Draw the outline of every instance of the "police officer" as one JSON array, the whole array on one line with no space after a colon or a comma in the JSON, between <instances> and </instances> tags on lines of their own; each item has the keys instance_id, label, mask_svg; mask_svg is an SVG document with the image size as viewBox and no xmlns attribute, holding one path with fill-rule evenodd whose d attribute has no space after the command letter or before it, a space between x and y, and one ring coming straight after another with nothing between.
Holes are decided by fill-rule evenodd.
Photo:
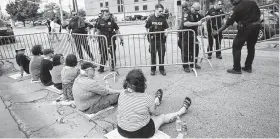
<instances>
[{"instance_id":1,"label":"police officer","mask_svg":"<svg viewBox=\"0 0 280 139\"><path fill-rule=\"evenodd\" d=\"M103 38L100 38L98 39L99 43L99 49L101 56L101 65L105 65L107 60L108 60L107 50L108 50L111 56L112 61L111 63L112 69L113 71L116 63L116 46L115 42L116 38L115 39L113 43L114 44L111 44L111 40L112 36L116 34L120 34L118 25L117 24L111 17L109 11L107 10L108 11L103 11L103 13L102 17L96 25L97 33L99 35L103 35L107 37L107 40L103 40ZM104 66L100 66L101 67L97 70L101 73L104 72ZM108 41L107 42L109 46L109 50L106 46L104 41ZM121 45L123 45L123 40L121 36L120 35Z\"/></svg>"},{"instance_id":2,"label":"police officer","mask_svg":"<svg viewBox=\"0 0 280 139\"><path fill-rule=\"evenodd\" d=\"M194 2L190 9L191 10L184 11L184 13L182 21L181 29L189 29L194 30L195 34L194 34L191 32L183 32L179 33L179 39L178 44L181 49L181 51L182 59L183 63L186 63L195 61L195 68L200 69L202 68L200 66L196 64L197 62L196 56L197 58L199 53L199 48L197 36L198 30L198 26L201 26L204 20L200 20L204 17L202 15L198 13L200 10L200 5L198 2ZM190 67L192 68L194 65L192 64L184 64L183 66L185 72L189 73L190 71ZM193 52L193 47L195 43L195 55Z\"/></svg>"},{"instance_id":3,"label":"police officer","mask_svg":"<svg viewBox=\"0 0 280 139\"><path fill-rule=\"evenodd\" d=\"M82 18L78 16L76 12L73 12L72 15L74 16L70 21L68 27L68 29L69 33L82 34L87 34L87 32L88 28L92 28L94 27L90 24L85 22ZM90 47L88 44L87 36L83 35L80 36L74 35L73 36L75 43L80 59L84 59L82 49L82 44L84 48L88 55L91 59L93 62L94 60L94 58L91 52Z\"/></svg>"},{"instance_id":4,"label":"police officer","mask_svg":"<svg viewBox=\"0 0 280 139\"><path fill-rule=\"evenodd\" d=\"M255 45L257 41L260 28L260 10L255 1L243 0L230 0L232 5L234 6L232 15L230 17L227 21L225 25L222 26L217 32L213 32L213 35L216 36L224 30L235 22L239 23L238 24L238 32L233 42L232 49L234 62L233 69L228 69L227 71L228 73L237 74L242 74L241 69L244 71L251 73L252 71L252 63L254 58L255 52ZM245 42L247 42L247 46L248 54L246 60L245 65L246 66L241 68L240 62L241 58L241 51L243 46Z\"/></svg>"},{"instance_id":5,"label":"police officer","mask_svg":"<svg viewBox=\"0 0 280 139\"><path fill-rule=\"evenodd\" d=\"M213 49L213 41L212 30L215 31L222 27L223 18L226 16L221 16L213 18L207 22L208 41L209 45L207 51L212 51ZM221 0L220 0L216 2L213 8L209 9L206 13L206 16L214 16L224 14L224 12L222 10L222 6L223 4ZM223 38L222 33L219 33L219 35L215 37L216 50L219 50L221 47L222 36ZM216 58L221 59L222 59L221 52L222 51L217 51L216 54ZM212 53L209 53L208 55L208 59L211 59Z\"/></svg>"},{"instance_id":6,"label":"police officer","mask_svg":"<svg viewBox=\"0 0 280 139\"><path fill-rule=\"evenodd\" d=\"M156 64L156 54L158 51L159 63L160 64L164 64L165 49L166 35L163 33L157 33L152 34L149 34L148 36L150 44L150 46L149 50L151 54L151 64L154 65ZM169 27L167 22L164 16L162 16L163 11L164 7L160 4L157 4L155 7L155 13L149 17L147 21L145 26L148 32L153 32L164 31ZM159 70L161 74L165 76L166 74L164 67L165 66L159 66ZM152 66L151 69L151 75L153 76L155 75L156 67L157 66Z\"/></svg>"}]
</instances>

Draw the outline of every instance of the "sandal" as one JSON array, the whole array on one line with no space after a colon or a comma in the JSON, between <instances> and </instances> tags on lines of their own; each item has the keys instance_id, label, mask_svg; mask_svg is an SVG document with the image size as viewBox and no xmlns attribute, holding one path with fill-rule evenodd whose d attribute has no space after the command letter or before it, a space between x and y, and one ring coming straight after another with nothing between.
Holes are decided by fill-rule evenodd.
<instances>
[{"instance_id":1,"label":"sandal","mask_svg":"<svg viewBox=\"0 0 280 139\"><path fill-rule=\"evenodd\" d=\"M184 106L186 109L187 111L190 106L191 104L191 99L188 97L187 96L184 100L183 104L183 108Z\"/></svg>"},{"instance_id":2,"label":"sandal","mask_svg":"<svg viewBox=\"0 0 280 139\"><path fill-rule=\"evenodd\" d=\"M161 103L163 95L163 93L162 89L158 89L155 95L156 98L158 98L160 103Z\"/></svg>"}]
</instances>

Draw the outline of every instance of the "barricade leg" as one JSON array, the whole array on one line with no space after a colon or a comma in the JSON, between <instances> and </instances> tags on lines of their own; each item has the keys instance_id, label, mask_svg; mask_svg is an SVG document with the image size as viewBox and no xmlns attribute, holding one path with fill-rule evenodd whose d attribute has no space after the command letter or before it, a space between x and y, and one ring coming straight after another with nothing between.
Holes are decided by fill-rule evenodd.
<instances>
[{"instance_id":1,"label":"barricade leg","mask_svg":"<svg viewBox=\"0 0 280 139\"><path fill-rule=\"evenodd\" d=\"M248 35L247 44L247 48L248 52L247 50L248 54L245 62L245 67L251 69L252 67L252 63L254 59L255 53L255 45L257 42L257 41L259 30L260 27L256 27L256 29L252 29L252 33L250 33L249 37Z\"/></svg>"},{"instance_id":2,"label":"barricade leg","mask_svg":"<svg viewBox=\"0 0 280 139\"><path fill-rule=\"evenodd\" d=\"M159 50L158 48L158 52L159 64L164 64L165 52L166 51L165 48L165 44L163 40L161 39L159 40L161 41L159 45L158 43ZM164 66L159 66L159 70L162 71L160 70L164 70Z\"/></svg>"},{"instance_id":3,"label":"barricade leg","mask_svg":"<svg viewBox=\"0 0 280 139\"><path fill-rule=\"evenodd\" d=\"M80 58L80 59L84 59L82 49L82 47L78 36L75 35L73 36L77 51Z\"/></svg>"},{"instance_id":4,"label":"barricade leg","mask_svg":"<svg viewBox=\"0 0 280 139\"><path fill-rule=\"evenodd\" d=\"M93 62L94 60L94 58L91 52L89 44L87 38L87 36L81 36L81 42L86 52L91 59Z\"/></svg>"}]
</instances>

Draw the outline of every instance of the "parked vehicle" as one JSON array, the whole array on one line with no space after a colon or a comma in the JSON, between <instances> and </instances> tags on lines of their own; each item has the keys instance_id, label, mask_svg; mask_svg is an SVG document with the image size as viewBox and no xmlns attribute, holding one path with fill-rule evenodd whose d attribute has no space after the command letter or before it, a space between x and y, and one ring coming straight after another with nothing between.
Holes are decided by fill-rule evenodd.
<instances>
[{"instance_id":1,"label":"parked vehicle","mask_svg":"<svg viewBox=\"0 0 280 139\"><path fill-rule=\"evenodd\" d=\"M2 20L0 18L0 45L6 44L9 43L15 43L16 40L14 35L13 28L11 27L12 26L6 23ZM12 36L10 37L4 37L6 36Z\"/></svg>"}]
</instances>

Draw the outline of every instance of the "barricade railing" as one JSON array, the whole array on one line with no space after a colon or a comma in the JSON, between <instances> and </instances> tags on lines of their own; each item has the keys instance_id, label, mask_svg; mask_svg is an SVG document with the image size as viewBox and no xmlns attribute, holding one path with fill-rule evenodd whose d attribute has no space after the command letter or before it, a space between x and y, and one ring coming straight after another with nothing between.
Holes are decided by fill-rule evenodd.
<instances>
[{"instance_id":1,"label":"barricade railing","mask_svg":"<svg viewBox=\"0 0 280 139\"><path fill-rule=\"evenodd\" d=\"M111 48L110 53L112 59L112 63L114 63L114 67L116 75L118 74L118 69L123 68L147 67L160 66L179 65L183 65L186 67L190 67L190 65L193 65L193 71L197 77L197 74L195 68L195 57L191 57L191 54L196 54L195 43L188 43L191 42L195 42L197 41L195 32L192 30L168 30L170 31L156 32L143 33L131 34L122 34L114 35L111 39L111 43L107 45ZM124 40L123 45L120 45L121 41L116 38L121 38ZM184 45L184 47L178 47L180 42L180 46ZM116 45L113 48L111 44ZM179 35L184 36L182 37L177 37ZM165 38L165 34L167 37ZM115 81L115 75L114 79Z\"/></svg>"},{"instance_id":2,"label":"barricade railing","mask_svg":"<svg viewBox=\"0 0 280 139\"><path fill-rule=\"evenodd\" d=\"M235 23L227 29L225 30L216 37L213 37L212 34L213 31L217 31L225 22L226 21L226 17L229 17L230 13L224 14L208 17L208 22L207 20L206 25L203 30L201 29L201 38L202 47L204 55L203 54L203 59L207 59L212 68L211 62L209 61L207 56L211 56L213 52L219 55L219 52L232 48L233 39L234 39L238 31L237 27L237 23ZM271 4L263 6L260 7L261 13L261 27L258 38L258 42L261 42L275 39L279 38L279 8L277 4ZM204 39L205 36L208 39Z\"/></svg>"},{"instance_id":3,"label":"barricade railing","mask_svg":"<svg viewBox=\"0 0 280 139\"><path fill-rule=\"evenodd\" d=\"M32 55L31 50L34 45L40 45L44 48L51 48L51 47L48 35L47 33L36 33L32 34L17 35L7 36L0 36L0 60L14 59L16 56L15 50L21 48L26 48L25 53L27 56L31 56Z\"/></svg>"}]
</instances>

